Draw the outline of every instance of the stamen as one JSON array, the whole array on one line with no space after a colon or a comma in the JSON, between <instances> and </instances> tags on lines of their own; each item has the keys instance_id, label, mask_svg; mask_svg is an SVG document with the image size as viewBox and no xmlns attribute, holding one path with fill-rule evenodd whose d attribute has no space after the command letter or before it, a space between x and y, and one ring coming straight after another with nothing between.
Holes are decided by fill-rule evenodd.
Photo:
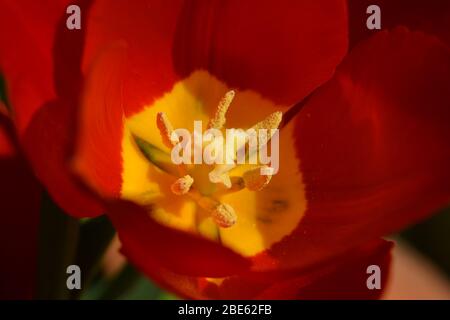
<instances>
[{"instance_id":1,"label":"stamen","mask_svg":"<svg viewBox=\"0 0 450 320\"><path fill-rule=\"evenodd\" d=\"M159 112L157 115L157 126L160 132L162 139L163 143L169 148L171 148L176 145L176 142L172 141L171 136L173 132L173 127L170 122L167 116L164 112Z\"/></svg>"},{"instance_id":2,"label":"stamen","mask_svg":"<svg viewBox=\"0 0 450 320\"><path fill-rule=\"evenodd\" d=\"M226 228L233 226L236 223L237 219L236 215L233 208L229 205L220 203L213 211L211 215L211 216L215 222L219 227Z\"/></svg>"},{"instance_id":3,"label":"stamen","mask_svg":"<svg viewBox=\"0 0 450 320\"><path fill-rule=\"evenodd\" d=\"M215 113L214 118L210 119L208 126L208 128L222 129L225 124L226 120L226 117L225 117L229 107L233 100L235 95L235 91L232 90L227 92L218 105Z\"/></svg>"},{"instance_id":4,"label":"stamen","mask_svg":"<svg viewBox=\"0 0 450 320\"><path fill-rule=\"evenodd\" d=\"M232 184L229 176L228 173L231 169L235 167L235 165L218 165L210 172L209 173L209 178L210 182L215 183L222 183L225 187L230 188L231 188Z\"/></svg>"},{"instance_id":5,"label":"stamen","mask_svg":"<svg viewBox=\"0 0 450 320\"><path fill-rule=\"evenodd\" d=\"M171 186L171 190L174 194L179 195L183 195L189 192L190 189L194 181L194 179L189 175L184 175L186 176L180 178L174 182Z\"/></svg>"},{"instance_id":6,"label":"stamen","mask_svg":"<svg viewBox=\"0 0 450 320\"><path fill-rule=\"evenodd\" d=\"M267 129L277 129L281 122L282 118L282 112L278 111L271 114L266 118L252 127L254 130Z\"/></svg>"},{"instance_id":7,"label":"stamen","mask_svg":"<svg viewBox=\"0 0 450 320\"><path fill-rule=\"evenodd\" d=\"M261 175L261 168L257 168L248 171L243 174L243 179L245 183L246 188L252 191L259 191L266 187L269 183L272 177L271 175ZM269 167L265 166L263 167L269 169L267 168Z\"/></svg>"},{"instance_id":8,"label":"stamen","mask_svg":"<svg viewBox=\"0 0 450 320\"><path fill-rule=\"evenodd\" d=\"M213 220L219 227L226 228L233 226L237 222L237 217L233 208L229 204L224 204L213 198L201 195L198 191L192 189L187 193L192 199L196 201L199 206L209 213Z\"/></svg>"},{"instance_id":9,"label":"stamen","mask_svg":"<svg viewBox=\"0 0 450 320\"><path fill-rule=\"evenodd\" d=\"M266 166L259 167L245 172L242 177L230 177L229 172L238 166L236 158L240 151L247 146L250 138L246 135L245 139L240 139L238 143L233 148L231 158L231 163L221 164L217 164L212 171L209 172L209 178L210 182L223 184L227 189L222 188L214 189L221 195L239 191L246 188L252 191L259 191L268 185L272 177L271 175L261 175L262 170L269 170L270 168ZM187 195L195 201L199 207L206 211L217 225L222 228L228 228L237 223L237 217L235 211L230 205L222 203L216 199L202 194L193 187L194 180L191 176L187 174L187 168L183 165L177 166L179 171L178 178L170 187L172 192L177 195ZM232 90L227 92L218 105L214 117L208 122L208 128L220 129L224 128L226 121L226 114L235 96L235 91ZM174 129L167 116L164 112L159 112L156 118L157 126L160 132L164 145L171 149L179 142L177 137L174 133ZM282 112L278 111L271 114L263 120L250 127L256 131L263 129L270 130L277 129L282 121Z\"/></svg>"}]
</instances>

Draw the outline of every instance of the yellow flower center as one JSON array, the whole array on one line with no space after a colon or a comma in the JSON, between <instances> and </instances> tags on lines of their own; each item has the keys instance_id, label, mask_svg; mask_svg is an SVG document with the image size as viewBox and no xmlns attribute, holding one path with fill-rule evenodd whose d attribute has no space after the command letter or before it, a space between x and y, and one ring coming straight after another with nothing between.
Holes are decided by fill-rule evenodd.
<instances>
[{"instance_id":1,"label":"yellow flower center","mask_svg":"<svg viewBox=\"0 0 450 320\"><path fill-rule=\"evenodd\" d=\"M261 168L266 169L262 163L254 165L246 164L173 164L171 157L172 143L171 136L175 129L183 128L194 133L194 121L200 120L206 130L210 128L221 130L225 128L278 128L282 110L287 110L288 106L275 106L273 102L250 90L232 91L220 80L201 70L175 84L173 88L157 100L147 102L141 111L124 119L124 134L122 142L122 154L123 164L121 197L148 208L149 216L164 225L195 234L217 241L243 255L250 256L263 251L290 234L296 228L304 213L307 205L298 156L294 144L293 125L284 126L279 135L279 172L272 176L261 175Z\"/></svg>"},{"instance_id":2,"label":"yellow flower center","mask_svg":"<svg viewBox=\"0 0 450 320\"><path fill-rule=\"evenodd\" d=\"M179 173L188 173L174 181L171 187L173 193L180 196L187 195L196 202L198 206L208 212L213 220L219 227L226 228L233 226L237 222L237 217L233 207L214 198L210 193L218 188L209 188L204 194L200 185L196 186L195 180L192 175L205 173L202 163L186 169L185 164L179 164ZM214 184L220 183L224 185L227 190L220 193L241 191L240 190L245 187L252 191L259 191L268 185L271 179L271 175L261 175L261 170L259 167L246 171L240 176L236 176L230 177L230 171L238 166L236 159L238 150L247 147L248 139L246 138L237 142L233 151L233 163L229 164L216 164L208 174L209 181ZM159 130L163 143L169 148L175 147L180 141L167 115L163 111L157 114L156 124ZM235 91L228 91L219 103L213 117L209 120L208 129L213 128L219 130L223 130L226 122L226 114L235 96ZM253 126L252 129L257 130L263 129L268 130L273 129L277 129L281 122L282 116L282 112L274 112L265 119ZM212 141L207 144L214 144L218 138ZM203 149L204 145L196 146ZM153 162L151 156L149 161Z\"/></svg>"}]
</instances>

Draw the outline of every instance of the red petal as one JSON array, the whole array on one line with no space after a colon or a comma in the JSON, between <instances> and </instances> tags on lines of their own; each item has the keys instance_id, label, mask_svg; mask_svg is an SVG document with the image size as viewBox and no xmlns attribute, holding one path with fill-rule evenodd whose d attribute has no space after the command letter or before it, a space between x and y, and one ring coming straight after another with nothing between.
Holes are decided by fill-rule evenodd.
<instances>
[{"instance_id":1,"label":"red petal","mask_svg":"<svg viewBox=\"0 0 450 320\"><path fill-rule=\"evenodd\" d=\"M154 260L150 260L143 266L138 264L139 268L161 286L181 297L192 299L374 299L379 298L385 287L389 276L392 243L382 240L376 240L365 244L321 265L317 265L310 270L293 270L289 272L279 272L275 274L250 272L227 278L217 284L202 277L193 277L181 275L163 268ZM367 273L367 268L372 265L380 266L381 275L381 289L368 290L367 280L372 273Z\"/></svg>"},{"instance_id":2,"label":"red petal","mask_svg":"<svg viewBox=\"0 0 450 320\"><path fill-rule=\"evenodd\" d=\"M305 216L295 232L273 247L269 254L279 258L282 266L294 266L303 265L319 260L367 240L393 232L428 216L438 209L450 203L450 149L448 144L450 140L450 92L447 87L450 82L450 50L435 38L401 29L391 32L382 32L354 49L337 73L333 80L320 90L300 112L295 120L298 152L308 204ZM302 259L297 259L300 251Z\"/></svg>"},{"instance_id":3,"label":"red petal","mask_svg":"<svg viewBox=\"0 0 450 320\"><path fill-rule=\"evenodd\" d=\"M47 187L55 200L67 211L77 216L96 215L102 213L103 209L93 197L74 182L66 165L67 155L70 151L71 137L73 133L73 105L77 103L78 96L74 96L79 86L80 72L73 71L81 65L76 60L80 56L82 48L82 32L73 32L69 35L65 25L67 0L43 2L25 1L20 2L3 0L1 4L0 17L0 33L1 37L0 64L5 76L8 91L7 95L14 112L14 121L23 140L25 150L37 175ZM64 96L70 103L62 101L49 102L55 98L57 93ZM83 10L87 1L80 1ZM54 84L53 74L57 77L56 86Z\"/></svg>"},{"instance_id":4,"label":"red petal","mask_svg":"<svg viewBox=\"0 0 450 320\"><path fill-rule=\"evenodd\" d=\"M347 257L346 261L338 261L338 263L332 263L326 268L306 277L302 276L284 281L273 285L258 295L257 299L334 299L379 299L386 286L390 269L392 243L387 241L380 240L369 243L358 249ZM381 289L369 289L367 285L367 280L372 273L367 271L369 266L376 266L380 268L381 284Z\"/></svg>"},{"instance_id":5,"label":"red petal","mask_svg":"<svg viewBox=\"0 0 450 320\"><path fill-rule=\"evenodd\" d=\"M301 269L271 273L259 273L255 272L226 279L218 287L210 286L206 291L215 298L226 299L344 299L374 299L379 298L385 287L389 275L392 243L380 239L366 243L330 260L322 262L309 269ZM372 273L368 274L366 269L373 265L380 267L381 275L381 289L368 289L367 280Z\"/></svg>"},{"instance_id":6,"label":"red petal","mask_svg":"<svg viewBox=\"0 0 450 320\"><path fill-rule=\"evenodd\" d=\"M4 125L0 125L0 157L4 158L7 157L12 157L16 155L17 153L16 147L15 147L13 142L10 137L11 133L8 129L6 129ZM0 122L4 122L11 120L6 116L0 113Z\"/></svg>"},{"instance_id":7,"label":"red petal","mask_svg":"<svg viewBox=\"0 0 450 320\"><path fill-rule=\"evenodd\" d=\"M38 2L31 0L18 1L10 0L1 0L0 5L0 51L0 70L4 73L7 83L9 100L14 109L15 122L21 132L26 127L33 114L47 101L55 97L55 90L53 84L52 46L58 20L64 16L66 6L69 1L65 0Z\"/></svg>"},{"instance_id":8,"label":"red petal","mask_svg":"<svg viewBox=\"0 0 450 320\"><path fill-rule=\"evenodd\" d=\"M276 5L269 1L233 1L187 2L171 1L170 5L165 1L113 1L99 1L95 3L90 19L84 63L85 69L90 64L94 56L102 47L118 40L125 40L129 49L130 65L124 78L124 102L127 115L140 110L171 89L174 83L197 69L206 69L233 87L253 89L279 103L290 104L299 100L328 79L347 50L347 20L345 0L295 1L278 1Z\"/></svg>"},{"instance_id":9,"label":"red petal","mask_svg":"<svg viewBox=\"0 0 450 320\"><path fill-rule=\"evenodd\" d=\"M88 74L84 90L80 113L77 143L75 154L74 165L77 171L91 187L103 196L114 198L120 198L122 178L122 146L123 128L122 89L122 72L125 56L125 48L118 44L107 49L97 58Z\"/></svg>"},{"instance_id":10,"label":"red petal","mask_svg":"<svg viewBox=\"0 0 450 320\"><path fill-rule=\"evenodd\" d=\"M66 212L76 217L93 217L104 213L104 208L98 197L81 184L71 172L69 165L69 159L72 152L73 133L75 132L73 120L76 117L72 109L62 102L53 102L44 106L36 113L25 134L23 140L27 155L33 166L35 173L39 179L45 186L55 202Z\"/></svg>"},{"instance_id":11,"label":"red petal","mask_svg":"<svg viewBox=\"0 0 450 320\"><path fill-rule=\"evenodd\" d=\"M79 31L74 32L66 28L65 19L60 19L53 44L55 87L59 97L42 105L34 115L23 135L22 142L27 155L31 162L37 176L41 180L60 207L72 215L79 217L90 217L99 215L104 212L103 206L99 199L78 182L72 175L68 162L73 151L79 98L79 92L82 80L81 69L81 55L83 48L85 26ZM82 0L77 3L84 14L88 14L90 4L89 0ZM65 17L65 10L63 10L62 17Z\"/></svg>"},{"instance_id":12,"label":"red petal","mask_svg":"<svg viewBox=\"0 0 450 320\"><path fill-rule=\"evenodd\" d=\"M35 272L37 248L37 239L40 204L40 187L33 176L28 166L18 154L11 154L5 155L0 153L0 211L1 215L0 246L0 253L2 262L0 266L0 299L32 299L35 282ZM13 132L12 125L8 124L4 117L0 115L0 131L8 135ZM14 146L10 143L10 148Z\"/></svg>"},{"instance_id":13,"label":"red petal","mask_svg":"<svg viewBox=\"0 0 450 320\"><path fill-rule=\"evenodd\" d=\"M187 2L183 8L178 24L174 50L175 65L179 74L186 76L196 69L206 69L232 87L243 89L251 89L260 93L278 104L290 105L300 100L321 84L330 78L336 66L340 62L347 50L347 14L345 1L335 0L310 1L306 0L286 1L263 1L259 0L249 1L229 0L225 1L197 2Z\"/></svg>"},{"instance_id":14,"label":"red petal","mask_svg":"<svg viewBox=\"0 0 450 320\"><path fill-rule=\"evenodd\" d=\"M123 246L122 250L132 262L145 272L155 270L155 265L163 269L167 269L182 275L212 277L220 277L244 271L249 268L249 262L244 258L236 254L230 250L215 243L193 235L160 225L151 218L145 210L131 203L118 202L111 205L108 211Z\"/></svg>"},{"instance_id":15,"label":"red petal","mask_svg":"<svg viewBox=\"0 0 450 320\"><path fill-rule=\"evenodd\" d=\"M162 96L166 91L170 90L179 77L175 74L172 65L172 45L178 16L182 1L175 0L170 2L164 1L110 1L100 0L95 2L90 13L83 65L86 71L96 56L107 47L119 41L125 41L128 48L127 53L129 60L128 68L123 75L123 96L124 108L128 115L142 109L144 105L150 104L157 98Z\"/></svg>"},{"instance_id":16,"label":"red petal","mask_svg":"<svg viewBox=\"0 0 450 320\"><path fill-rule=\"evenodd\" d=\"M414 31L422 31L439 36L444 41L450 45L450 2L446 0L394 0L379 0L375 1L369 0L349 0L350 31L350 40L352 48L361 40L376 33L376 30L369 30L366 26L366 21L369 16L366 11L370 5L377 4L381 10L381 23L382 29L391 29L397 26L405 26Z\"/></svg>"}]
</instances>

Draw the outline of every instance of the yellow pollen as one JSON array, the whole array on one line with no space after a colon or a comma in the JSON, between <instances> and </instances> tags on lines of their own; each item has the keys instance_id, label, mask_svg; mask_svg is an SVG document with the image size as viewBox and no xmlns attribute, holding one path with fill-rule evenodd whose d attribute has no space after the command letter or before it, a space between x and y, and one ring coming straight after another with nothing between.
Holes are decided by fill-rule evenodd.
<instances>
[{"instance_id":1,"label":"yellow pollen","mask_svg":"<svg viewBox=\"0 0 450 320\"><path fill-rule=\"evenodd\" d=\"M233 226L237 222L237 217L233 208L229 204L224 204L213 198L206 196L201 195L197 190L191 189L187 194L203 209L208 212L213 220L219 227L226 228Z\"/></svg>"},{"instance_id":2,"label":"yellow pollen","mask_svg":"<svg viewBox=\"0 0 450 320\"><path fill-rule=\"evenodd\" d=\"M243 178L245 185L246 188L252 191L259 191L266 187L269 183L272 177L271 175L261 175L261 168L255 168L257 169L250 170L244 173ZM269 168L266 165L265 168Z\"/></svg>"},{"instance_id":3,"label":"yellow pollen","mask_svg":"<svg viewBox=\"0 0 450 320\"><path fill-rule=\"evenodd\" d=\"M235 91L232 90L227 92L218 105L214 116L209 122L208 127L209 128L221 129L225 125L226 119L226 115L227 111L233 100L235 95Z\"/></svg>"},{"instance_id":4,"label":"yellow pollen","mask_svg":"<svg viewBox=\"0 0 450 320\"><path fill-rule=\"evenodd\" d=\"M215 222L218 226L224 228L228 228L232 226L236 223L237 219L237 217L235 213L233 208L229 205L220 203L213 211L211 214L211 216Z\"/></svg>"},{"instance_id":5,"label":"yellow pollen","mask_svg":"<svg viewBox=\"0 0 450 320\"><path fill-rule=\"evenodd\" d=\"M171 148L175 146L177 142L172 141L171 136L173 132L173 127L170 122L167 116L164 112L159 112L157 115L157 126L160 132L162 139L163 143L169 148Z\"/></svg>"},{"instance_id":6,"label":"yellow pollen","mask_svg":"<svg viewBox=\"0 0 450 320\"><path fill-rule=\"evenodd\" d=\"M269 116L252 127L254 130L267 129L277 129L281 122L282 118L282 112L278 111L269 115Z\"/></svg>"},{"instance_id":7,"label":"yellow pollen","mask_svg":"<svg viewBox=\"0 0 450 320\"><path fill-rule=\"evenodd\" d=\"M174 194L179 195L183 195L189 192L190 189L194 181L194 179L189 175L185 175L185 176L178 179L171 185L171 190Z\"/></svg>"}]
</instances>

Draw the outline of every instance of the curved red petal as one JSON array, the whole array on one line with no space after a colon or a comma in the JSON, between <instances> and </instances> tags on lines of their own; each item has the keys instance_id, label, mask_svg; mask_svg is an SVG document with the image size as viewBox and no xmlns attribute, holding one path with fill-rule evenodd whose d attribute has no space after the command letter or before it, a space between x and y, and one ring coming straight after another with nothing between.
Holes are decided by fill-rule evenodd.
<instances>
[{"instance_id":1,"label":"curved red petal","mask_svg":"<svg viewBox=\"0 0 450 320\"><path fill-rule=\"evenodd\" d=\"M170 90L179 77L175 74L172 64L172 46L178 15L183 1L175 0L170 2L164 1L115 1L99 0L93 4L88 21L88 29L82 69L87 70L97 55L112 44L122 41L127 45L128 66L123 74L123 106L127 116L142 109L146 105L150 105L157 98L162 96L165 92Z\"/></svg>"},{"instance_id":2,"label":"curved red petal","mask_svg":"<svg viewBox=\"0 0 450 320\"><path fill-rule=\"evenodd\" d=\"M450 138L450 92L447 87L450 82L450 50L435 38L401 29L391 32L382 32L355 48L337 72L332 81L322 88L300 112L296 119L296 144L308 202L305 216L295 231L271 249L268 253L279 260L281 266L289 267L308 264L339 252L364 241L394 232L430 215L450 202L450 149L448 145ZM297 259L300 251L303 259Z\"/></svg>"},{"instance_id":3,"label":"curved red petal","mask_svg":"<svg viewBox=\"0 0 450 320\"><path fill-rule=\"evenodd\" d=\"M186 2L179 18L174 47L174 61L177 72L185 77L196 69L205 69L232 87L243 89L251 89L279 104L290 105L302 99L318 86L330 78L334 70L347 51L347 14L345 1L335 0L310 1L306 0L284 1L263 1L259 0L249 1L228 0L224 1L196 2Z\"/></svg>"},{"instance_id":4,"label":"curved red petal","mask_svg":"<svg viewBox=\"0 0 450 320\"><path fill-rule=\"evenodd\" d=\"M54 34L53 45L53 52L55 90L57 97L50 101L45 102L35 113L21 137L21 141L25 151L37 176L47 188L53 198L63 210L76 217L93 217L104 213L104 208L99 198L92 193L73 176L69 163L70 158L73 152L74 142L76 134L77 111L79 100L80 90L82 86L81 59L85 34L85 25L82 25L82 29L75 32L66 28L65 11L63 9ZM89 0L81 0L77 2L84 14L88 14L91 3Z\"/></svg>"},{"instance_id":5,"label":"curved red petal","mask_svg":"<svg viewBox=\"0 0 450 320\"><path fill-rule=\"evenodd\" d=\"M376 1L368 0L349 0L350 34L350 44L352 47L362 40L376 33L378 30L369 30L366 26L367 18L371 15L366 13L368 7L375 4L379 6L381 11L381 25L382 29L390 29L399 26L405 26L414 31L421 31L435 35L439 37L448 44L450 44L450 2L446 0L394 0L380 0Z\"/></svg>"},{"instance_id":6,"label":"curved red petal","mask_svg":"<svg viewBox=\"0 0 450 320\"><path fill-rule=\"evenodd\" d=\"M43 104L56 96L53 80L53 66L52 57L53 41L59 19L64 16L69 0L47 1L38 2L31 0L17 1L11 0L1 0L0 5L0 36L2 40L0 44L0 71L5 75L8 91L8 97L14 110L14 118L19 131L23 131L26 127L34 114Z\"/></svg>"},{"instance_id":7,"label":"curved red petal","mask_svg":"<svg viewBox=\"0 0 450 320\"><path fill-rule=\"evenodd\" d=\"M79 112L77 138L73 162L74 168L89 186L102 196L110 198L120 198L122 179L122 144L124 124L124 115L122 105L122 71L125 60L125 47L120 44L115 44L101 53L93 63L85 81L83 96Z\"/></svg>"},{"instance_id":8,"label":"curved red petal","mask_svg":"<svg viewBox=\"0 0 450 320\"><path fill-rule=\"evenodd\" d=\"M281 104L291 104L301 99L318 86L330 78L336 66L341 60L347 50L347 17L345 0L298 1L278 1L275 6L272 1L173 1L169 4L165 1L113 1L99 1L95 3L88 24L89 28L83 68L87 69L97 51L115 41L122 40L128 44L130 64L124 78L124 106L127 116L140 110L171 89L173 84L198 69L205 69L230 86L245 89L252 89Z\"/></svg>"},{"instance_id":9,"label":"curved red petal","mask_svg":"<svg viewBox=\"0 0 450 320\"><path fill-rule=\"evenodd\" d=\"M316 266L309 271L301 270L292 270L288 272L278 272L277 274L248 272L216 281L202 277L185 276L163 268L155 261L150 260L143 266L138 264L141 270L161 286L183 298L194 299L339 299L378 299L385 288L389 277L392 243L382 240L373 240L349 251L340 256ZM380 289L369 289L367 285L368 278L373 274L372 268L368 270L368 266L379 266L380 275Z\"/></svg>"},{"instance_id":10,"label":"curved red petal","mask_svg":"<svg viewBox=\"0 0 450 320\"><path fill-rule=\"evenodd\" d=\"M266 289L256 297L259 299L299 299L303 300L330 299L336 300L345 299L349 299L353 300L358 299L379 299L385 288L390 273L392 243L384 240L375 240L357 249L345 260L330 264L327 268L307 277L302 276L277 283ZM370 276L379 269L370 269L371 266L379 268L380 274L380 288L369 288L367 283Z\"/></svg>"},{"instance_id":11,"label":"curved red petal","mask_svg":"<svg viewBox=\"0 0 450 320\"><path fill-rule=\"evenodd\" d=\"M249 261L221 245L197 236L160 225L142 208L134 204L125 202L114 202L109 207L108 213L117 231L122 244L122 250L127 257L144 272L154 270L155 265L162 269L166 269L181 275L209 277L222 277L245 271L250 267Z\"/></svg>"},{"instance_id":12,"label":"curved red petal","mask_svg":"<svg viewBox=\"0 0 450 320\"><path fill-rule=\"evenodd\" d=\"M104 213L104 207L100 199L78 180L71 171L69 165L69 160L72 152L73 134L75 130L73 120L75 116L72 109L62 102L52 102L45 105L35 114L22 139L22 143L25 147L25 151L28 158L32 164L35 174L45 186L53 199L64 211L76 217L92 217L100 215Z\"/></svg>"}]
</instances>

